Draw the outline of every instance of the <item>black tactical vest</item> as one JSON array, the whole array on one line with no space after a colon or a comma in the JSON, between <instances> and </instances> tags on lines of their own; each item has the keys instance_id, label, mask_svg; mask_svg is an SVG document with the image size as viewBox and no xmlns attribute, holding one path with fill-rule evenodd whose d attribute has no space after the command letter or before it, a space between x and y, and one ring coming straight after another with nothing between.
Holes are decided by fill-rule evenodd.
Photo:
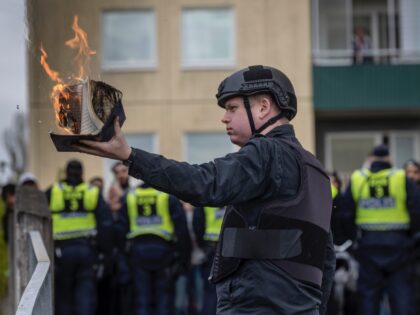
<instances>
[{"instance_id":1,"label":"black tactical vest","mask_svg":"<svg viewBox=\"0 0 420 315\"><path fill-rule=\"evenodd\" d=\"M301 146L285 140L275 139L275 141L282 141L288 145L295 151L300 170L300 186L296 195L290 199L274 198L260 202L260 212L257 226L249 227L240 212L232 206L228 207L224 220L220 237L213 264L210 280L216 283L234 273L238 268L243 259L268 259L295 278L304 281L320 286L322 281L325 253L328 236L332 206L332 201L330 181L321 164L314 156L305 150Z\"/></svg>"}]
</instances>

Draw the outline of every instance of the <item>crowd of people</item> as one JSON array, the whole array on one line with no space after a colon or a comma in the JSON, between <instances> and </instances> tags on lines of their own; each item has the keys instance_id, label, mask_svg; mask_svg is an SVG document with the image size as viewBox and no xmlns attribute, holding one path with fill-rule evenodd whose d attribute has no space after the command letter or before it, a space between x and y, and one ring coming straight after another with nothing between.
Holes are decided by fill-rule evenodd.
<instances>
[{"instance_id":1,"label":"crowd of people","mask_svg":"<svg viewBox=\"0 0 420 315\"><path fill-rule=\"evenodd\" d=\"M104 194L104 180L100 177L92 177L87 184L83 180L83 167L80 161L70 160L66 167L66 178L52 186L46 192L52 214L55 245L55 298L56 314L162 314L190 315L216 314L216 289L207 279L209 275L225 209L210 207L195 207L143 184L137 188L131 185L127 166L117 161L113 166L114 182ZM348 250L358 263L358 286L346 291L343 305L337 305L337 297L332 294L326 314L380 314L415 314L413 305L420 306L419 263L420 234L417 230L420 216L420 163L412 159L406 162L402 171L392 167L387 147L382 145L374 148L367 162L368 168L355 171L349 182L344 185L336 172L330 174L330 178L333 191L334 207L331 225L336 246L352 239L353 246ZM2 199L6 210L2 221L4 239L6 243L9 228L7 223L14 206L16 185L9 183L2 188ZM38 188L36 177L30 173L24 173L16 184ZM387 219L382 212L377 216L371 209L384 208L396 207L395 214ZM88 214L74 216L76 209ZM60 223L60 217L74 222ZM82 223L83 217L91 223ZM70 213L64 217L62 211Z\"/></svg>"},{"instance_id":2,"label":"crowd of people","mask_svg":"<svg viewBox=\"0 0 420 315\"><path fill-rule=\"evenodd\" d=\"M84 141L75 147L81 152L118 160L112 168L115 178L115 184L105 193L102 178L96 177L85 183L82 163L78 160L68 161L64 178L45 191L51 213L54 244L54 296L55 314L105 315L110 314L160 315L167 314L218 314L223 315L250 314L355 314L364 315L395 314L415 314L420 292L416 286L416 266L420 244L420 169L417 161L409 160L403 170L393 168L386 145L375 146L362 169L355 170L345 188L335 173L328 177L320 162L300 145L289 122L297 114L297 102L293 86L285 74L275 68L258 65L239 70L221 82L216 97L219 106L224 109L223 121L231 142L241 147L239 151L200 165L179 162L128 146L118 121L114 121L114 137L108 142ZM4 223L13 210L14 186L6 185L1 192L7 208ZM36 178L27 175L19 184L36 186ZM130 186L129 175L144 181L142 185L135 187ZM337 253L346 250L348 255L339 255L335 268L334 248ZM352 281L358 281L356 286L347 285ZM358 263L354 274L353 260Z\"/></svg>"},{"instance_id":3,"label":"crowd of people","mask_svg":"<svg viewBox=\"0 0 420 315\"><path fill-rule=\"evenodd\" d=\"M66 166L65 179L54 183L46 192L53 221L55 293L55 314L122 314L175 314L180 315L216 314L216 293L214 285L209 284L207 280L225 209L214 207L195 207L174 197L156 190L144 184L136 187L131 184L127 166L117 161L113 166L114 181L110 188L104 193L104 180L100 177L93 177L88 182L84 182L83 165L79 160L70 160ZM3 220L4 237L6 242L10 224L9 217L14 209L16 184L6 184L1 191L6 210ZM21 176L18 185L38 187L36 178L29 172Z\"/></svg>"},{"instance_id":4,"label":"crowd of people","mask_svg":"<svg viewBox=\"0 0 420 315\"><path fill-rule=\"evenodd\" d=\"M356 276L357 285L340 293L344 296L334 298L330 300L330 314L417 314L420 301L419 274L420 258L419 254L420 244L420 164L414 160L408 160L402 169L393 168L387 145L379 145L374 148L369 156L365 167L353 172L349 182L344 189L337 174L331 174L331 182L335 191L332 224L334 243L338 246L350 240L353 245L348 251L358 264ZM338 312L337 300L347 299L340 307L342 313ZM350 276L350 265L347 259L346 266ZM337 269L341 263L337 258Z\"/></svg>"}]
</instances>

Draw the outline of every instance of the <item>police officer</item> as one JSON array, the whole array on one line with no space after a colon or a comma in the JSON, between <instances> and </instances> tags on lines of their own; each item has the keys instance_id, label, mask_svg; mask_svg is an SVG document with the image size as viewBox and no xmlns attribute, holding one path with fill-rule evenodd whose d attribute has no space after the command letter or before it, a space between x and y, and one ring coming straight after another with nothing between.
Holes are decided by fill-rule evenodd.
<instances>
[{"instance_id":1,"label":"police officer","mask_svg":"<svg viewBox=\"0 0 420 315\"><path fill-rule=\"evenodd\" d=\"M193 223L193 227L198 246L205 252L206 259L200 266L203 283L203 301L201 311L201 315L212 315L216 314L217 299L215 286L208 281L211 269L211 267L220 233L223 219L225 212L225 207L196 207L194 210Z\"/></svg>"},{"instance_id":2,"label":"police officer","mask_svg":"<svg viewBox=\"0 0 420 315\"><path fill-rule=\"evenodd\" d=\"M185 215L181 203L175 197L159 191L144 184L140 187L127 193L126 201L122 208L122 215L126 216L127 228L127 235L130 247L130 264L133 272L134 300L134 315L170 315L174 313L175 280L178 274L189 265L191 246Z\"/></svg>"},{"instance_id":3,"label":"police officer","mask_svg":"<svg viewBox=\"0 0 420 315\"><path fill-rule=\"evenodd\" d=\"M77 160L70 160L66 167L66 179L56 183L46 191L52 218L52 225L55 253L55 315L69 315L73 314L84 315L94 315L96 306L96 288L94 267L96 258L96 249L93 242L100 241L97 237L98 231L102 232L102 228L106 226L110 219L110 213L97 188L83 182L83 170L81 162Z\"/></svg>"},{"instance_id":4,"label":"police officer","mask_svg":"<svg viewBox=\"0 0 420 315\"><path fill-rule=\"evenodd\" d=\"M327 298L331 287L334 264L333 253L325 260L327 247L331 254L329 231L332 204L330 182L320 163L300 145L289 122L297 113L297 102L293 86L285 74L275 68L258 65L241 69L225 79L220 85L216 96L218 104L225 112L222 119L231 142L241 147L239 151L200 165L191 165L171 160L128 146L119 127L118 121L114 123L116 134L108 143L85 141L75 147L82 152L123 160L130 168L130 174L145 181L149 184L197 206L219 206L228 205L212 268L211 281L216 284L217 296L217 314L319 314L318 307L322 300ZM328 271L326 277L323 268Z\"/></svg>"},{"instance_id":5,"label":"police officer","mask_svg":"<svg viewBox=\"0 0 420 315\"><path fill-rule=\"evenodd\" d=\"M410 237L410 232L417 229L420 206L418 193L414 184L406 178L404 171L392 168L388 148L384 145L379 145L373 149L370 160L371 164L369 169L356 170L352 175L350 183L343 198L343 206L345 225L356 225L358 232L358 245L357 256L360 266L358 282L358 291L360 299L360 315L374 315L379 314L383 292L387 291L392 314L415 314L412 277L413 265L410 253L412 244Z\"/></svg>"}]
</instances>

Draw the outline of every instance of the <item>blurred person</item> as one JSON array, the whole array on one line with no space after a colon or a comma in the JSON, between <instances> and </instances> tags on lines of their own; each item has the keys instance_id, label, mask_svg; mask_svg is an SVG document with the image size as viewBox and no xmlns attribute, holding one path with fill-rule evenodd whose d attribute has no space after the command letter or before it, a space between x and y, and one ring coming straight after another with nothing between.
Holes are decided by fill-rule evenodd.
<instances>
[{"instance_id":1,"label":"blurred person","mask_svg":"<svg viewBox=\"0 0 420 315\"><path fill-rule=\"evenodd\" d=\"M415 255L415 297L416 309L418 313L420 310L420 235L415 235L414 251ZM404 169L407 177L415 183L418 189L420 186L420 165L415 159L410 159L404 163Z\"/></svg>"},{"instance_id":2,"label":"blurred person","mask_svg":"<svg viewBox=\"0 0 420 315\"><path fill-rule=\"evenodd\" d=\"M364 27L358 26L355 30L353 41L353 64L365 64L373 62L372 51L371 53L372 47L371 40L366 31Z\"/></svg>"},{"instance_id":3,"label":"blurred person","mask_svg":"<svg viewBox=\"0 0 420 315\"><path fill-rule=\"evenodd\" d=\"M210 283L208 279L210 275L211 268L220 234L223 220L225 213L225 207L198 207L194 209L194 214L193 225L198 244L205 254L205 259L201 265L200 269L204 287L203 298L203 302L200 314L203 315L211 315L216 314L217 302L216 288L214 284Z\"/></svg>"},{"instance_id":4,"label":"blurred person","mask_svg":"<svg viewBox=\"0 0 420 315\"><path fill-rule=\"evenodd\" d=\"M217 315L245 314L318 314L319 305L327 300L331 289L334 269L330 223L332 203L330 181L319 161L301 146L290 123L297 113L297 98L292 84L287 76L279 70L270 66L256 65L236 71L220 83L216 97L217 103L224 111L221 121L226 125L226 131L231 142L241 147L239 151L200 165L174 161L165 157L128 146L117 119L114 123L115 136L108 142L82 141L73 147L81 152L121 160L130 167L130 174L159 189L197 206L221 206L228 205L209 280L215 284L218 298Z\"/></svg>"},{"instance_id":5,"label":"blurred person","mask_svg":"<svg viewBox=\"0 0 420 315\"><path fill-rule=\"evenodd\" d=\"M392 168L388 148L384 145L378 145L372 151L370 168L357 170L352 174L350 183L343 197L342 206L344 225L354 225L357 229L357 250L356 257L359 263L358 293L360 300L359 315L376 315L380 313L380 306L385 290L388 296L392 314L398 315L402 314L409 315L415 313L413 282L412 238L419 229L419 222L420 200L417 188L405 175L404 171Z\"/></svg>"},{"instance_id":6,"label":"blurred person","mask_svg":"<svg viewBox=\"0 0 420 315\"><path fill-rule=\"evenodd\" d=\"M4 234L3 234L5 242L8 243L11 231L9 229L11 218L11 216L13 216L15 204L16 202L16 185L11 183L10 183L3 186L2 191L2 199L5 205L5 213L3 217L3 230Z\"/></svg>"},{"instance_id":7,"label":"blurred person","mask_svg":"<svg viewBox=\"0 0 420 315\"><path fill-rule=\"evenodd\" d=\"M134 315L173 315L175 308L175 283L177 276L186 270L189 266L191 246L185 215L180 201L174 197L144 184L127 193L121 210L125 223L130 250L129 257L133 280Z\"/></svg>"},{"instance_id":8,"label":"blurred person","mask_svg":"<svg viewBox=\"0 0 420 315\"><path fill-rule=\"evenodd\" d=\"M96 315L114 315L112 314L126 315L131 314L131 289L130 272L127 260L125 248L125 230L122 223L120 210L122 206L123 194L124 193L119 184L115 184L108 190L108 203L112 219L108 237L110 252L101 254L101 271L98 275L98 305ZM95 177L90 180L91 184L100 188L101 193L104 185L102 177ZM113 167L113 174L115 168L120 168L117 162Z\"/></svg>"},{"instance_id":9,"label":"blurred person","mask_svg":"<svg viewBox=\"0 0 420 315\"><path fill-rule=\"evenodd\" d=\"M337 256L336 265L332 295L328 302L326 312L327 315L334 315L338 314L345 315L357 315L357 297L354 283L357 275L357 268L351 269L353 265L354 259L350 248L345 251L338 250L349 238L348 228L342 224L341 215L341 207L340 205L342 198L341 190L342 182L336 171L332 171L329 175L331 183L331 188L333 201L333 205L331 221L331 227L333 235L334 247ZM320 309L320 314L325 311Z\"/></svg>"},{"instance_id":10,"label":"blurred person","mask_svg":"<svg viewBox=\"0 0 420 315\"><path fill-rule=\"evenodd\" d=\"M6 305L10 304L11 290L8 290L8 284L10 283L9 274L9 266L12 266L10 261L12 246L8 246L8 243L11 236L12 230L9 228L11 224L16 200L15 193L16 186L10 182L2 188L0 207L0 216L2 224L1 229L2 238L0 241L0 312L10 308Z\"/></svg>"},{"instance_id":11,"label":"blurred person","mask_svg":"<svg viewBox=\"0 0 420 315\"><path fill-rule=\"evenodd\" d=\"M103 193L104 182L103 178L99 176L94 176L96 177L92 177L89 181L89 184L98 188L101 194Z\"/></svg>"},{"instance_id":12,"label":"blurred person","mask_svg":"<svg viewBox=\"0 0 420 315\"><path fill-rule=\"evenodd\" d=\"M54 260L55 292L55 315L69 315L73 314L84 315L91 315L95 314L97 296L94 266L97 260L97 252L106 248L108 234L106 229L110 221L110 212L100 193L98 188L87 184L83 182L83 166L79 160L70 160L66 166L66 178L52 185L46 192L52 216L52 225L55 254Z\"/></svg>"},{"instance_id":13,"label":"blurred person","mask_svg":"<svg viewBox=\"0 0 420 315\"><path fill-rule=\"evenodd\" d=\"M33 174L29 172L25 172L19 177L19 181L18 182L19 186L23 186L32 187L39 190L38 181L34 174Z\"/></svg>"},{"instance_id":14,"label":"blurred person","mask_svg":"<svg viewBox=\"0 0 420 315\"><path fill-rule=\"evenodd\" d=\"M116 162L111 169L114 176L114 181L108 191L108 202L114 217L118 217L119 215L118 211L122 208L122 202L123 198L130 189L130 184L128 172L128 167L121 162Z\"/></svg>"},{"instance_id":15,"label":"blurred person","mask_svg":"<svg viewBox=\"0 0 420 315\"><path fill-rule=\"evenodd\" d=\"M191 252L191 267L178 277L176 288L176 315L197 315L202 308L203 288L203 283L201 275L201 265L205 259L205 255L203 251L199 246L197 242L197 238L195 233L193 224L195 207L187 202L181 201L186 217L189 233L191 240L192 251Z\"/></svg>"},{"instance_id":16,"label":"blurred person","mask_svg":"<svg viewBox=\"0 0 420 315\"><path fill-rule=\"evenodd\" d=\"M410 159L404 163L404 169L406 173L406 176L410 179L419 187L420 185L420 163L413 159Z\"/></svg>"}]
</instances>

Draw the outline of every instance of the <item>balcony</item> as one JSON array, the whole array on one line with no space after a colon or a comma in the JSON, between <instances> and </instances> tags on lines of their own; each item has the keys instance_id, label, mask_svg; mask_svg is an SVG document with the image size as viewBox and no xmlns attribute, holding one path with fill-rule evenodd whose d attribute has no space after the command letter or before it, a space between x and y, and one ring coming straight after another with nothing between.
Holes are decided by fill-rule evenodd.
<instances>
[{"instance_id":1,"label":"balcony","mask_svg":"<svg viewBox=\"0 0 420 315\"><path fill-rule=\"evenodd\" d=\"M403 64L399 65L385 64L369 64L365 65L337 66L313 66L313 87L314 105L316 113L331 112L338 113L350 112L367 113L380 110L384 112L393 112L397 110L405 112L420 111L420 64Z\"/></svg>"}]
</instances>

